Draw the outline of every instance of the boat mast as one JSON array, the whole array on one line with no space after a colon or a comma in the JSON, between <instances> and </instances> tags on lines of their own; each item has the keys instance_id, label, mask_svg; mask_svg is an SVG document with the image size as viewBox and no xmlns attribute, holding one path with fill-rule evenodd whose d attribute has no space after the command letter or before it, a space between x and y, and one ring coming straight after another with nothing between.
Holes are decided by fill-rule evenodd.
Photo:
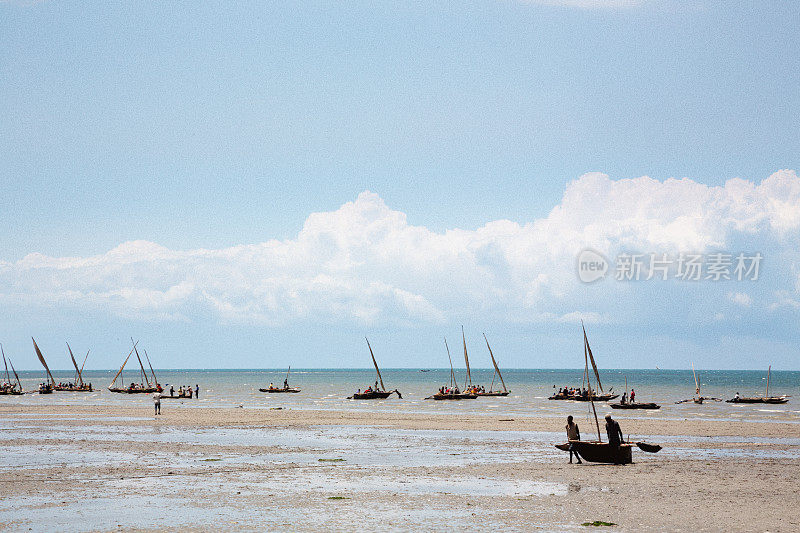
<instances>
[{"instance_id":1,"label":"boat mast","mask_svg":"<svg viewBox=\"0 0 800 533\"><path fill-rule=\"evenodd\" d=\"M71 350L71 348L67 342L66 344L68 348L70 354L71 360L75 368L76 372L76 384L80 386L84 385L83 384L81 373L76 362L73 354Z\"/></svg>"},{"instance_id":2,"label":"boat mast","mask_svg":"<svg viewBox=\"0 0 800 533\"><path fill-rule=\"evenodd\" d=\"M472 386L471 375L468 358L463 325L462 326L462 339L464 354L467 373L467 378L465 381L465 391L467 388L467 381L471 387Z\"/></svg>"},{"instance_id":3,"label":"boat mast","mask_svg":"<svg viewBox=\"0 0 800 533\"><path fill-rule=\"evenodd\" d=\"M693 374L695 382L696 388L696 394L698 397L699 399L699 394L700 390L699 383L696 374L694 366L692 361L692 366Z\"/></svg>"},{"instance_id":4,"label":"boat mast","mask_svg":"<svg viewBox=\"0 0 800 533\"><path fill-rule=\"evenodd\" d=\"M376 370L377 375L379 379L382 391L385 391L385 387L377 364L370 344L369 343L368 338L367 340L365 336L372 359L374 365Z\"/></svg>"},{"instance_id":5,"label":"boat mast","mask_svg":"<svg viewBox=\"0 0 800 533\"><path fill-rule=\"evenodd\" d=\"M591 362L592 366L600 391L604 392L600 379L598 370L590 348L583 323L581 320L582 325L585 344L585 346L588 351L588 357ZM587 375L587 384L588 382L588 366L585 371Z\"/></svg>"},{"instance_id":6,"label":"boat mast","mask_svg":"<svg viewBox=\"0 0 800 533\"><path fill-rule=\"evenodd\" d=\"M443 339L445 343L451 370L451 383L450 381L451 388L457 386L451 357L449 350L449 348L446 341L446 338Z\"/></svg>"},{"instance_id":7,"label":"boat mast","mask_svg":"<svg viewBox=\"0 0 800 533\"><path fill-rule=\"evenodd\" d=\"M288 385L288 379L291 367L292 366L289 366L287 372L286 379L285 377L285 381Z\"/></svg>"},{"instance_id":8,"label":"boat mast","mask_svg":"<svg viewBox=\"0 0 800 533\"><path fill-rule=\"evenodd\" d=\"M7 383L11 383L10 375L9 374L8 369L8 365L5 358L3 349L2 348L2 344L0 344L0 351L2 354L3 359L5 367L5 370L7 378Z\"/></svg>"},{"instance_id":9,"label":"boat mast","mask_svg":"<svg viewBox=\"0 0 800 533\"><path fill-rule=\"evenodd\" d=\"M52 385L55 386L55 381L49 369L38 346L32 336L33 345L38 358L43 365L46 370L48 376Z\"/></svg>"},{"instance_id":10,"label":"boat mast","mask_svg":"<svg viewBox=\"0 0 800 533\"><path fill-rule=\"evenodd\" d=\"M588 375L588 341L584 330L584 341L585 363L585 370L587 374L587 384L588 394L594 417L596 424L598 436L598 441L602 442L599 424L595 407L593 400L593 393Z\"/></svg>"},{"instance_id":11,"label":"boat mast","mask_svg":"<svg viewBox=\"0 0 800 533\"><path fill-rule=\"evenodd\" d=\"M134 350L139 341L136 341L136 342L126 358L123 363L123 364L117 374L112 381L112 382L109 386L109 388L113 386L117 378L119 377L123 370L128 360L133 353Z\"/></svg>"},{"instance_id":12,"label":"boat mast","mask_svg":"<svg viewBox=\"0 0 800 533\"><path fill-rule=\"evenodd\" d=\"M137 356L138 362L139 360L142 375L144 379L144 381L147 385L148 389L151 386L145 371L140 357L136 348L136 347L134 343L134 350ZM133 343L133 339L131 338L132 343Z\"/></svg>"},{"instance_id":13,"label":"boat mast","mask_svg":"<svg viewBox=\"0 0 800 533\"><path fill-rule=\"evenodd\" d=\"M81 366L80 372L82 376L82 373L85 366L85 363L88 358L88 357L90 350L87 350L87 353Z\"/></svg>"},{"instance_id":14,"label":"boat mast","mask_svg":"<svg viewBox=\"0 0 800 533\"><path fill-rule=\"evenodd\" d=\"M12 363L9 359L9 364L11 364L12 370L14 374L18 385L21 392L22 390L22 386L17 373L16 372L13 366L13 361Z\"/></svg>"},{"instance_id":15,"label":"boat mast","mask_svg":"<svg viewBox=\"0 0 800 533\"><path fill-rule=\"evenodd\" d=\"M769 386L771 369L771 365L769 365L768 371L767 382L766 387L765 398L768 398L769 396L768 392L769 390Z\"/></svg>"},{"instance_id":16,"label":"boat mast","mask_svg":"<svg viewBox=\"0 0 800 533\"><path fill-rule=\"evenodd\" d=\"M148 362L149 367L151 371L155 386L156 385L158 384L157 379L152 366L150 362L149 357L145 348L144 352L146 356L146 359Z\"/></svg>"},{"instance_id":17,"label":"boat mast","mask_svg":"<svg viewBox=\"0 0 800 533\"><path fill-rule=\"evenodd\" d=\"M496 373L500 379L504 392L508 392L498 366L494 357L490 346L489 345L488 340L485 335L485 333L483 333L490 355ZM494 377L493 380L494 383ZM491 391L491 386L490 389Z\"/></svg>"}]
</instances>

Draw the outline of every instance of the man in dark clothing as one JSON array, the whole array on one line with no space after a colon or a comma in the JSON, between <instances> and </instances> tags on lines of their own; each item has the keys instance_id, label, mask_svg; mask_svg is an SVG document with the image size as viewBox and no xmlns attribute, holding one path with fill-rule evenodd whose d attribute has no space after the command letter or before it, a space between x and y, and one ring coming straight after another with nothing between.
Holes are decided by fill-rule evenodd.
<instances>
[{"instance_id":1,"label":"man in dark clothing","mask_svg":"<svg viewBox=\"0 0 800 533\"><path fill-rule=\"evenodd\" d=\"M611 413L605 415L606 423L606 430L609 443L614 450L615 464L622 464L619 458L620 454L620 444L624 442L624 438L619 423L612 419Z\"/></svg>"}]
</instances>

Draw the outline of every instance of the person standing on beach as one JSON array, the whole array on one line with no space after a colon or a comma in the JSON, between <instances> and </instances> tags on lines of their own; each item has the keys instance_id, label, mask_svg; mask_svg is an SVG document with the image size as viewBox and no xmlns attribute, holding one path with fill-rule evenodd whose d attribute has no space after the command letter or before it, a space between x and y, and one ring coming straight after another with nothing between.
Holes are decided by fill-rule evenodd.
<instances>
[{"instance_id":1,"label":"person standing on beach","mask_svg":"<svg viewBox=\"0 0 800 533\"><path fill-rule=\"evenodd\" d=\"M160 401L161 397L161 393L157 392L156 391L153 395L153 396L155 415L160 415L161 413L161 403Z\"/></svg>"},{"instance_id":2,"label":"person standing on beach","mask_svg":"<svg viewBox=\"0 0 800 533\"><path fill-rule=\"evenodd\" d=\"M619 459L618 461L620 445L624 442L624 438L619 423L612 419L611 413L605 414L606 426L606 430L609 444L614 450L615 464L619 464Z\"/></svg>"},{"instance_id":3,"label":"person standing on beach","mask_svg":"<svg viewBox=\"0 0 800 533\"><path fill-rule=\"evenodd\" d=\"M573 441L580 441L580 434L578 426L573 420L573 415L568 415L567 420L566 431L568 439L570 443L569 450L569 463L572 464L573 454L577 460L577 464L582 464L580 457L574 447Z\"/></svg>"}]
</instances>

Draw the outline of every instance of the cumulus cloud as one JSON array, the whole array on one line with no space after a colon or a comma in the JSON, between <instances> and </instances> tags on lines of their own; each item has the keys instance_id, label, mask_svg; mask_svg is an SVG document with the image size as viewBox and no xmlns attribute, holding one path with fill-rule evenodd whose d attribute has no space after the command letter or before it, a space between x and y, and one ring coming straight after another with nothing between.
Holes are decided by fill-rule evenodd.
<instances>
[{"instance_id":1,"label":"cumulus cloud","mask_svg":"<svg viewBox=\"0 0 800 533\"><path fill-rule=\"evenodd\" d=\"M794 171L779 171L758 184L737 178L720 186L707 186L688 179L655 180L647 177L617 180L600 173L585 174L567 186L561 202L545 217L525 223L502 220L489 222L476 230L452 229L440 233L408 223L405 213L389 208L377 194L367 191L334 211L310 214L296 238L211 250L172 250L148 241L126 242L103 254L87 257L50 257L34 252L15 262L0 262L0 300L5 305L41 305L99 310L125 317L184 320L202 316L227 322L281 324L302 319L334 323L348 321L366 325L432 323L467 317L539 322L603 321L608 316L581 303L586 289L575 276L575 258L581 249L591 248L612 257L621 250L664 252L695 251L724 248L730 239L767 234L795 244L800 224L800 181ZM750 305L749 296L731 292L730 300L740 305Z\"/></svg>"}]
</instances>

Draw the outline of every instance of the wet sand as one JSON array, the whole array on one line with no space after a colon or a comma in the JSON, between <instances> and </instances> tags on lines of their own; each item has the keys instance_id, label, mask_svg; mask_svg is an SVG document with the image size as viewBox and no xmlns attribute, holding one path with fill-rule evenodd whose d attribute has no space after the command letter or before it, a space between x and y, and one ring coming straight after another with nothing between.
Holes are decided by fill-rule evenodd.
<instances>
[{"instance_id":1,"label":"wet sand","mask_svg":"<svg viewBox=\"0 0 800 533\"><path fill-rule=\"evenodd\" d=\"M796 489L800 447L800 424L690 420L666 422L619 414L624 433L666 446L658 455L634 450L634 465L567 465L567 454L552 447L563 440L562 419L537 417L462 416L298 410L220 409L165 406L159 418L141 407L69 406L28 406L0 404L0 418L4 463L0 471L0 525L13 531L65 529L87 531L164 529L239 530L289 529L310 531L487 529L510 531L795 531L800 530L800 501ZM580 524L597 520L616 523L617 527L585 527ZM579 419L585 439L593 432Z\"/></svg>"}]
</instances>

